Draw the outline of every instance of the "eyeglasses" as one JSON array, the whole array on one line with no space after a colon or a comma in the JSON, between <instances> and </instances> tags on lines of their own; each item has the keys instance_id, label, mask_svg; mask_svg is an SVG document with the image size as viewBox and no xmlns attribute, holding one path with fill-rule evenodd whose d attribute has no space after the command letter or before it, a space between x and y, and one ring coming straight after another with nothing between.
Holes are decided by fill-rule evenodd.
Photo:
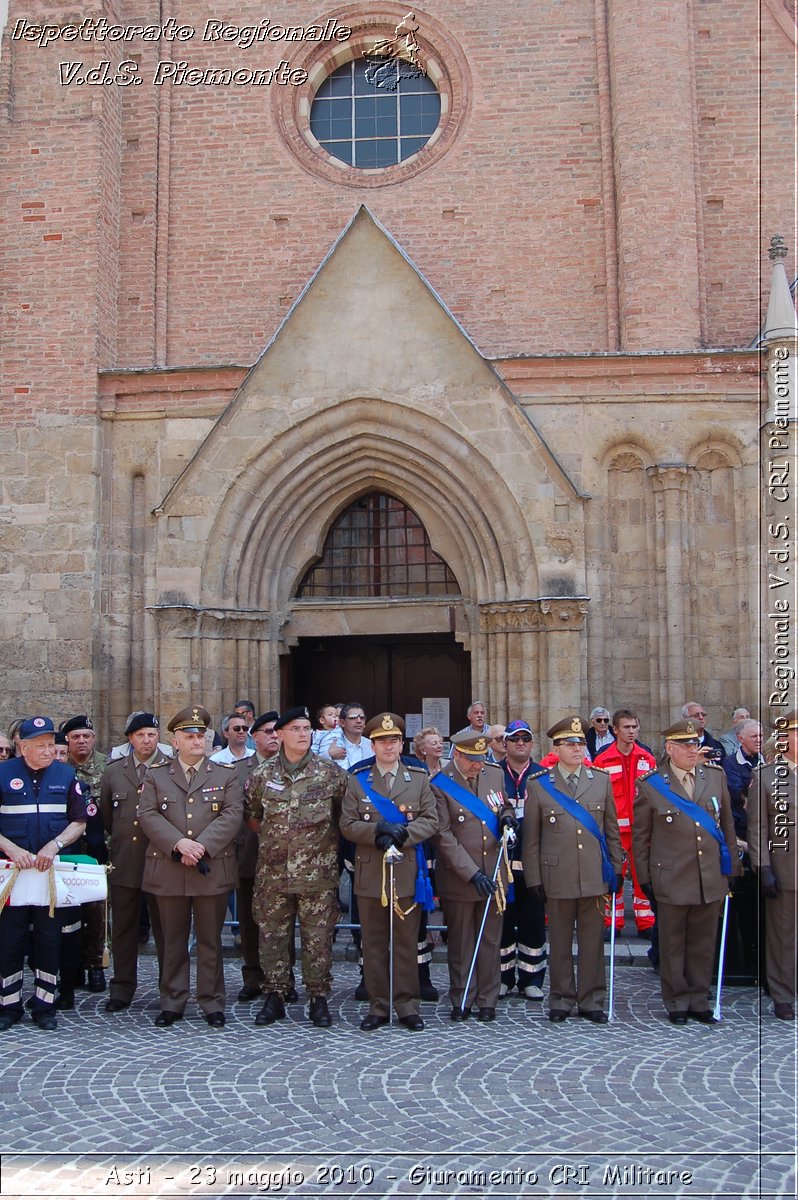
<instances>
[{"instance_id":1,"label":"eyeglasses","mask_svg":"<svg viewBox=\"0 0 798 1200\"><path fill-rule=\"evenodd\" d=\"M350 714L343 720L350 720L365 721L365 714Z\"/></svg>"},{"instance_id":2,"label":"eyeglasses","mask_svg":"<svg viewBox=\"0 0 798 1200\"><path fill-rule=\"evenodd\" d=\"M532 736L528 734L523 734L521 735L513 735L506 737L505 741L511 743L532 743Z\"/></svg>"},{"instance_id":3,"label":"eyeglasses","mask_svg":"<svg viewBox=\"0 0 798 1200\"><path fill-rule=\"evenodd\" d=\"M245 725L240 726L228 726L229 731L238 733L243 732L248 732L249 727Z\"/></svg>"},{"instance_id":4,"label":"eyeglasses","mask_svg":"<svg viewBox=\"0 0 798 1200\"><path fill-rule=\"evenodd\" d=\"M595 717L594 720L596 723L609 724L609 718L605 717Z\"/></svg>"}]
</instances>

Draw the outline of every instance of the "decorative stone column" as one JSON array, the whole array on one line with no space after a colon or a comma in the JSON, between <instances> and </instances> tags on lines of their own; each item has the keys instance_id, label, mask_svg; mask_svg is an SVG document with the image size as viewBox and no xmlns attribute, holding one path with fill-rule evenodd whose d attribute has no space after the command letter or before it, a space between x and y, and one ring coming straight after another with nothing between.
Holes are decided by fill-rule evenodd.
<instances>
[{"instance_id":1,"label":"decorative stone column","mask_svg":"<svg viewBox=\"0 0 798 1200\"><path fill-rule=\"evenodd\" d=\"M688 587L688 574L686 570L689 490L689 481L693 468L681 463L664 463L646 469L653 486L655 505L655 553L658 588L658 631L659 651L660 707L672 717L686 700L685 649L689 636L689 608L685 601Z\"/></svg>"},{"instance_id":2,"label":"decorative stone column","mask_svg":"<svg viewBox=\"0 0 798 1200\"><path fill-rule=\"evenodd\" d=\"M526 601L485 604L480 606L480 635L485 646L488 666L487 704L490 717L498 721L524 717L540 735L551 719L572 709L580 711L586 687L586 666L583 641L589 597L544 597Z\"/></svg>"},{"instance_id":3,"label":"decorative stone column","mask_svg":"<svg viewBox=\"0 0 798 1200\"><path fill-rule=\"evenodd\" d=\"M166 719L190 699L201 702L211 709L214 719L231 710L236 699L243 695L257 697L257 703L280 703L280 685L278 643L279 631L284 619L266 612L243 612L190 605L176 606L152 606L147 609L157 624L157 651L153 695L157 698L158 710Z\"/></svg>"}]
</instances>

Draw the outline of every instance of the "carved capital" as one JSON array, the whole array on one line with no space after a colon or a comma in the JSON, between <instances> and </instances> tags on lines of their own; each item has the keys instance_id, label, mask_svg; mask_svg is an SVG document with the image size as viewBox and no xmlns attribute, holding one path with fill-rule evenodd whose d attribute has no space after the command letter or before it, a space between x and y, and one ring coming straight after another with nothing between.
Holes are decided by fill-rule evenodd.
<instances>
[{"instance_id":1,"label":"carved capital","mask_svg":"<svg viewBox=\"0 0 798 1200\"><path fill-rule=\"evenodd\" d=\"M645 468L646 472L651 480L654 491L659 492L673 490L683 492L687 490L689 478L694 469L685 463L663 463Z\"/></svg>"}]
</instances>

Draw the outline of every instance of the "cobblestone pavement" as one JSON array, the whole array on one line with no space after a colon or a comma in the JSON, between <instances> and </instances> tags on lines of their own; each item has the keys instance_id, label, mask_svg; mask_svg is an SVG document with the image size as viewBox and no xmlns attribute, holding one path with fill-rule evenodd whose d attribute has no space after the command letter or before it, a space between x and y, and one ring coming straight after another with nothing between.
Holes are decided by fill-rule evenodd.
<instances>
[{"instance_id":1,"label":"cobblestone pavement","mask_svg":"<svg viewBox=\"0 0 798 1200\"><path fill-rule=\"evenodd\" d=\"M230 1002L226 1029L210 1030L191 1001L184 1021L165 1031L152 1026L158 1006L155 961L143 958L143 984L130 1010L114 1016L104 1013L105 996L80 992L75 1012L61 1014L57 1032L38 1031L28 1020L0 1036L4 1060L2 1196L212 1196L231 1195L352 1196L789 1196L795 1194L795 1026L775 1021L752 988L728 988L722 1025L674 1027L666 1022L655 975L640 963L618 970L615 1023L599 1028L577 1018L555 1027L546 1020L542 1005L518 997L502 1002L495 1024L450 1023L444 964L432 964L442 1000L421 1006L429 1027L421 1034L394 1027L363 1034L357 1024L366 1010L352 996L358 977L356 964L336 962L332 1029L313 1029L301 1003L289 1007L288 1019L264 1030L252 1024L256 1006ZM241 983L237 961L226 959L227 992L232 1001Z\"/></svg>"}]
</instances>

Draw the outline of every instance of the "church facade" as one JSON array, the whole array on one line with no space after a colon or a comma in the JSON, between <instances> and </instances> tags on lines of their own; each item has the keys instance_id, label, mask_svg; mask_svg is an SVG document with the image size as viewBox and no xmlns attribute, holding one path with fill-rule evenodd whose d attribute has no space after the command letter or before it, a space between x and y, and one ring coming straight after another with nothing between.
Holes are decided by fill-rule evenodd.
<instances>
[{"instance_id":1,"label":"church facade","mask_svg":"<svg viewBox=\"0 0 798 1200\"><path fill-rule=\"evenodd\" d=\"M740 703L759 711L762 329L771 281L768 240L792 228L794 19L784 0L486 5L442 0L412 14L400 5L233 4L223 16L206 3L86 0L78 22L69 4L11 1L0 61L6 264L3 371L2 632L3 722L24 711L91 712L107 741L136 707L168 713L192 697L221 715L242 695L265 707L359 697L367 706L419 713L423 697L449 697L454 730L471 695L483 698L494 721L524 715L538 732L568 708L630 705L653 731L697 697L720 727Z\"/></svg>"}]
</instances>

